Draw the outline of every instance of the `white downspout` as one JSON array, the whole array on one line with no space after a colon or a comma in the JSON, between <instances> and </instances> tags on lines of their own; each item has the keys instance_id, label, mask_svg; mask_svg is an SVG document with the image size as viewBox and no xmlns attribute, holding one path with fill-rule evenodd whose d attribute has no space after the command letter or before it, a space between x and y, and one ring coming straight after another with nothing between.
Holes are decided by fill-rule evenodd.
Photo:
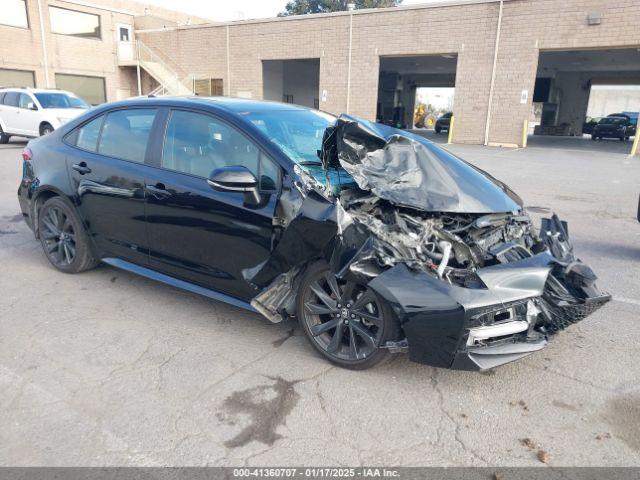
<instances>
[{"instance_id":1,"label":"white downspout","mask_svg":"<svg viewBox=\"0 0 640 480\"><path fill-rule=\"evenodd\" d=\"M486 120L485 134L484 145L487 146L489 142L489 132L490 128L491 114L494 91L496 70L501 31L501 27L503 12L503 0L500 0L499 14L496 35L492 72L488 105Z\"/></svg>"},{"instance_id":2,"label":"white downspout","mask_svg":"<svg viewBox=\"0 0 640 480\"><path fill-rule=\"evenodd\" d=\"M352 52L352 44L353 22L353 12L350 16L349 36L348 59L347 87L346 108L346 113L349 114L350 112L350 100L351 78Z\"/></svg>"},{"instance_id":3,"label":"white downspout","mask_svg":"<svg viewBox=\"0 0 640 480\"><path fill-rule=\"evenodd\" d=\"M48 67L48 55L46 45L46 39L44 26L43 15L41 0L37 0L38 11L39 17L39 21L41 33L41 37L43 56L43 65L45 77L45 83L47 88L51 88Z\"/></svg>"},{"instance_id":4,"label":"white downspout","mask_svg":"<svg viewBox=\"0 0 640 480\"><path fill-rule=\"evenodd\" d=\"M226 25L226 50L227 72L227 96L231 96L231 88L230 65L230 42L229 25Z\"/></svg>"},{"instance_id":5,"label":"white downspout","mask_svg":"<svg viewBox=\"0 0 640 480\"><path fill-rule=\"evenodd\" d=\"M141 70L140 59L140 41L136 39L136 68L137 80L138 96L142 96Z\"/></svg>"}]
</instances>

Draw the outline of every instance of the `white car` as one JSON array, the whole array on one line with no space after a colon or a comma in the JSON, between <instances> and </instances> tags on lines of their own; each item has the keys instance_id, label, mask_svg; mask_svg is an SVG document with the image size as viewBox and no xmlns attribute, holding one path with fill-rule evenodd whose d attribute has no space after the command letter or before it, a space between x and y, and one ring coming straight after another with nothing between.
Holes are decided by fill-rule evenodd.
<instances>
[{"instance_id":1,"label":"white car","mask_svg":"<svg viewBox=\"0 0 640 480\"><path fill-rule=\"evenodd\" d=\"M73 118L87 110L90 106L83 100L71 92L59 90L23 88L0 88L0 144L6 144L11 136L34 137L45 135L51 132Z\"/></svg>"}]
</instances>

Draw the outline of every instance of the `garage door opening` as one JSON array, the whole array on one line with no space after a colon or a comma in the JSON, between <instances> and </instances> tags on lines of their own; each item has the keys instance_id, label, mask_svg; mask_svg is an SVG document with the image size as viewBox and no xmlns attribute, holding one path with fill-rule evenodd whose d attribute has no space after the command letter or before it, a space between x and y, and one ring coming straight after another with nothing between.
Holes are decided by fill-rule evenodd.
<instances>
[{"instance_id":1,"label":"garage door opening","mask_svg":"<svg viewBox=\"0 0 640 480\"><path fill-rule=\"evenodd\" d=\"M640 105L640 52L637 48L622 49L559 51L544 51L540 53L530 121L529 146L547 146L629 153L635 133ZM606 133L605 138L597 141L591 141L594 126L601 118L616 115L626 119L627 128Z\"/></svg>"},{"instance_id":2,"label":"garage door opening","mask_svg":"<svg viewBox=\"0 0 640 480\"><path fill-rule=\"evenodd\" d=\"M310 59L280 60L263 60L263 99L300 105L313 108L319 108L320 68L320 58Z\"/></svg>"},{"instance_id":3,"label":"garage door opening","mask_svg":"<svg viewBox=\"0 0 640 480\"><path fill-rule=\"evenodd\" d=\"M452 111L455 86L457 59L457 54L441 54L439 55L402 56L388 56L380 57L377 115L377 121L400 128L409 129L428 137L437 137L434 132L436 118ZM440 140L446 140L446 136L442 134Z\"/></svg>"}]
</instances>

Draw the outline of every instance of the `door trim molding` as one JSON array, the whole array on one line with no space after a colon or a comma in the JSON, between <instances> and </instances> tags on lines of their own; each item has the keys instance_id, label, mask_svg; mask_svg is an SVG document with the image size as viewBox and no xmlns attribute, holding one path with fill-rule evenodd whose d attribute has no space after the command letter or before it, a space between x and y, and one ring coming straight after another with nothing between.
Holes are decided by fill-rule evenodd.
<instances>
[{"instance_id":1,"label":"door trim molding","mask_svg":"<svg viewBox=\"0 0 640 480\"><path fill-rule=\"evenodd\" d=\"M258 314L257 310L248 303L239 299L211 289L205 288L195 284L166 275L150 269L121 259L108 257L100 261L112 266L171 286L235 306Z\"/></svg>"}]
</instances>

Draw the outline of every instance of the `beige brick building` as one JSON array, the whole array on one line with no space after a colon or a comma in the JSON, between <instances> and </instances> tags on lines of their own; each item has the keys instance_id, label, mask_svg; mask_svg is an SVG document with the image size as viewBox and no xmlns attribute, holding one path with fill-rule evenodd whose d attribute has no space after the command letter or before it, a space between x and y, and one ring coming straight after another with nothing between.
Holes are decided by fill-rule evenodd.
<instances>
[{"instance_id":1,"label":"beige brick building","mask_svg":"<svg viewBox=\"0 0 640 480\"><path fill-rule=\"evenodd\" d=\"M545 131L568 135L579 134L587 111L590 87L595 84L640 84L640 0L462 0L401 7L271 19L189 25L186 16L141 6L126 14L118 9L133 10L132 2L109 0L110 10L100 10L83 1L40 0L44 3L100 13L104 38L112 38L111 42L69 38L46 31L50 77L60 72L101 76L105 79L107 101L137 93L138 85L143 93L180 93L192 91L301 103L334 113L346 113L411 126L416 89L428 86L455 87L453 142L460 143L522 145L527 121L540 120ZM27 0L31 29L21 30L0 26L0 40L3 44L0 67L33 70L38 86L44 83L44 68L38 52L41 46L36 0ZM118 23L127 21L134 24L135 38L141 42L143 60L139 82L136 73L137 60L118 59Z\"/></svg>"},{"instance_id":2,"label":"beige brick building","mask_svg":"<svg viewBox=\"0 0 640 480\"><path fill-rule=\"evenodd\" d=\"M453 142L464 143L522 144L523 121L531 119L536 76L554 78L548 98L542 102L557 106L553 122L562 121L564 107L577 111L570 120L569 132L576 130L586 114L588 93L570 101L571 90L584 90L584 85L563 85L563 78L580 71L585 82L602 81L625 70L625 82L640 84L640 64L638 50L640 46L640 0L504 0L502 8L499 0L462 0L442 3L340 13L145 30L136 32L147 45L165 52L191 73L222 80L225 94L264 98L264 62L270 60L319 59L319 78L317 93L320 108L333 113L346 112L374 120L379 112L381 71L386 60L393 57L422 58L437 64L438 57L453 57L453 73L447 65L439 67L454 77L455 95L454 110L455 122ZM546 67L546 52L562 51L566 58L560 60L551 72ZM429 69L414 86L438 84L438 72ZM610 49L622 49L625 53L616 66L609 63ZM409 104L404 115L407 120L411 117L413 104ZM586 55L583 65L570 65Z\"/></svg>"},{"instance_id":3,"label":"beige brick building","mask_svg":"<svg viewBox=\"0 0 640 480\"><path fill-rule=\"evenodd\" d=\"M153 28L170 27L205 22L200 18L191 18L187 15L127 0L0 0L0 86L30 86L73 89L93 103L115 100L137 94L136 70L130 66L121 66L118 60L118 49L128 42L120 42L120 35L135 48L132 42L135 28ZM143 71L140 79L150 88L154 81Z\"/></svg>"}]
</instances>

